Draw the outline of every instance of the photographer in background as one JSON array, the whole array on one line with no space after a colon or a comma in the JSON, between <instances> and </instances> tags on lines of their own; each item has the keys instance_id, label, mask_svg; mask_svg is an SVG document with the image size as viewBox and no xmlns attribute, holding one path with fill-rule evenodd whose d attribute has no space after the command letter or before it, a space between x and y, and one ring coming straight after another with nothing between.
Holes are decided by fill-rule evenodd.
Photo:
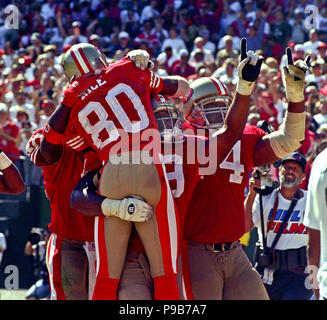
<instances>
[{"instance_id":1,"label":"photographer in background","mask_svg":"<svg viewBox=\"0 0 327 320\"><path fill-rule=\"evenodd\" d=\"M254 172L249 182L249 192L244 202L245 210L246 230L249 231L257 226L260 243L260 248L257 244L255 258L257 270L261 275L269 296L271 300L308 300L312 296L313 292L305 286L305 280L307 276L305 269L307 265L306 252L308 241L308 236L306 228L302 225L306 203L306 196L307 192L299 188L299 186L305 177L306 160L300 153L293 153L282 160L279 172L280 187L272 190L269 194L261 194L261 200L259 195L261 184L260 177Z\"/></svg>"},{"instance_id":2,"label":"photographer in background","mask_svg":"<svg viewBox=\"0 0 327 320\"><path fill-rule=\"evenodd\" d=\"M33 263L34 275L37 280L29 289L25 295L25 299L40 299L49 298L50 294L49 277L47 268L46 263L46 251L48 240L49 240L50 232L48 229L36 228L32 228L27 242L24 251L25 255L31 255L33 259Z\"/></svg>"}]
</instances>

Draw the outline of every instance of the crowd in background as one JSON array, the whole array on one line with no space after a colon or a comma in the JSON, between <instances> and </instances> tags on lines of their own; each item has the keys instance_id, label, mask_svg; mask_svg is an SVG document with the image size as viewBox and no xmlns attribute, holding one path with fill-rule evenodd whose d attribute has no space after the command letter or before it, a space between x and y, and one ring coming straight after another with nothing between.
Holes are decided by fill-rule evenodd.
<instances>
[{"instance_id":1,"label":"crowd in background","mask_svg":"<svg viewBox=\"0 0 327 320\"><path fill-rule=\"evenodd\" d=\"M310 53L312 73L306 77L306 91L307 125L304 143L299 151L308 159L308 172L314 158L327 144L327 23L327 2L323 0L279 0L275 1L261 0L213 0L209 1L195 0L152 0L148 1L106 0L71 1L63 0L34 0L8 1L4 0L0 5L0 147L10 156L29 182L40 181L40 170L30 177L32 167L25 158L25 146L33 130L43 126L58 104L66 81L60 64L62 55L75 43L88 42L100 48L110 61L122 58L129 50L140 48L148 51L154 63L154 70L159 76L180 75L191 81L204 76L218 77L234 94L236 85L240 37L247 37L248 50L258 51L266 58L252 98L248 122L255 125L259 120L267 120L276 130L281 123L287 106L280 70L286 62L285 50L287 46L292 49L294 60L301 59ZM15 5L19 11L19 27L9 29L6 20L8 14L7 5ZM317 14L310 18L310 5L314 5Z\"/></svg>"}]
</instances>

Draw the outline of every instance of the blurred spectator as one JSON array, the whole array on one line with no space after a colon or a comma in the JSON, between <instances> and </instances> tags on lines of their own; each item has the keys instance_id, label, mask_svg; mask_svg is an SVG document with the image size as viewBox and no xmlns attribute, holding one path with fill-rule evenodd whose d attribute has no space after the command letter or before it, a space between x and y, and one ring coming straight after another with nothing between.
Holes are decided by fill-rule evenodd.
<instances>
[{"instance_id":1,"label":"blurred spectator","mask_svg":"<svg viewBox=\"0 0 327 320\"><path fill-rule=\"evenodd\" d=\"M202 62L203 63L213 72L215 69L215 62L213 54L208 50L204 48L204 41L202 37L196 37L194 41L194 45L195 49L191 52L190 57L189 64L195 68L196 68L198 62L195 57L196 54L201 51L203 53L203 57Z\"/></svg>"},{"instance_id":2,"label":"blurred spectator","mask_svg":"<svg viewBox=\"0 0 327 320\"><path fill-rule=\"evenodd\" d=\"M205 26L207 30L209 30L212 35L219 27L219 22L216 16L213 11L213 6L211 2L207 1L202 1L199 8L199 16L198 18L201 26Z\"/></svg>"},{"instance_id":3,"label":"blurred spectator","mask_svg":"<svg viewBox=\"0 0 327 320\"><path fill-rule=\"evenodd\" d=\"M254 126L258 125L257 124L260 120L260 114L256 113L250 113L247 120L248 125Z\"/></svg>"},{"instance_id":4,"label":"blurred spectator","mask_svg":"<svg viewBox=\"0 0 327 320\"><path fill-rule=\"evenodd\" d=\"M192 75L190 75L187 79L189 82L190 83L195 80L202 77L207 77L211 75L210 69L209 71L206 66L202 64L199 64L196 70L196 73Z\"/></svg>"},{"instance_id":5,"label":"blurred spectator","mask_svg":"<svg viewBox=\"0 0 327 320\"><path fill-rule=\"evenodd\" d=\"M305 56L305 50L303 45L301 44L297 44L294 46L294 50L295 56L294 54L293 60L295 61L299 59L302 59L303 60Z\"/></svg>"},{"instance_id":6,"label":"blurred spectator","mask_svg":"<svg viewBox=\"0 0 327 320\"><path fill-rule=\"evenodd\" d=\"M285 21L285 17L283 12L280 10L278 10L275 15L275 21L273 22L272 29L272 33L271 33L274 38L276 42L284 46L290 40L292 32L292 29L288 22Z\"/></svg>"},{"instance_id":7,"label":"blurred spectator","mask_svg":"<svg viewBox=\"0 0 327 320\"><path fill-rule=\"evenodd\" d=\"M253 22L249 24L247 31L242 21L238 18L237 21L239 32L241 37L246 37L247 39L247 48L248 50L252 50L254 51L262 49L264 32L264 28L266 20L264 16L260 21L260 26L258 29L256 26Z\"/></svg>"},{"instance_id":8,"label":"blurred spectator","mask_svg":"<svg viewBox=\"0 0 327 320\"><path fill-rule=\"evenodd\" d=\"M6 42L4 48L2 57L1 57L4 64L4 68L10 68L12 65L14 61L15 49L14 51L13 45L10 41Z\"/></svg>"},{"instance_id":9,"label":"blurred spectator","mask_svg":"<svg viewBox=\"0 0 327 320\"><path fill-rule=\"evenodd\" d=\"M63 43L63 39L60 34L55 17L50 17L47 21L46 27L43 33L42 37L45 43L53 44L58 43Z\"/></svg>"},{"instance_id":10,"label":"blurred spectator","mask_svg":"<svg viewBox=\"0 0 327 320\"><path fill-rule=\"evenodd\" d=\"M258 98L259 106L260 110L260 114L261 120L269 121L269 118L272 117L277 117L278 113L277 109L275 108L272 96L267 92L263 91L259 97Z\"/></svg>"},{"instance_id":11,"label":"blurred spectator","mask_svg":"<svg viewBox=\"0 0 327 320\"><path fill-rule=\"evenodd\" d=\"M309 53L311 52L312 54L317 56L318 54L318 49L317 51L318 46L322 43L319 40L317 31L315 29L311 29L309 32L309 41L304 42L303 45L305 53Z\"/></svg>"},{"instance_id":12,"label":"blurred spectator","mask_svg":"<svg viewBox=\"0 0 327 320\"><path fill-rule=\"evenodd\" d=\"M237 71L234 59L230 58L229 58L224 62L223 69L224 70L221 74L219 78L220 81L226 85L230 82L237 84Z\"/></svg>"},{"instance_id":13,"label":"blurred spectator","mask_svg":"<svg viewBox=\"0 0 327 320\"><path fill-rule=\"evenodd\" d=\"M308 83L316 83L318 90L322 88L326 83L327 85L327 78L325 74L323 74L323 68L324 60L320 59L317 59L311 63L311 67L312 73L306 75L305 80Z\"/></svg>"},{"instance_id":14,"label":"blurred spectator","mask_svg":"<svg viewBox=\"0 0 327 320\"><path fill-rule=\"evenodd\" d=\"M239 55L239 51L234 48L233 45L233 37L229 35L227 35L222 38L223 44L223 46L217 53L216 59L219 60L222 56L226 56L227 55L232 58L234 59L238 59Z\"/></svg>"},{"instance_id":15,"label":"blurred spectator","mask_svg":"<svg viewBox=\"0 0 327 320\"><path fill-rule=\"evenodd\" d=\"M25 88L26 81L25 77L21 74L18 74L17 77L13 78L10 82L11 82L11 90L7 90L9 91L5 94L5 98L8 108L9 108L12 106L17 104L18 93Z\"/></svg>"},{"instance_id":16,"label":"blurred spectator","mask_svg":"<svg viewBox=\"0 0 327 320\"><path fill-rule=\"evenodd\" d=\"M134 47L136 47L140 48L141 44L141 43L145 42L148 46L151 51L152 52L148 52L153 55L156 51L159 45L159 41L155 33L153 31L152 33L153 27L153 23L151 20L147 20L143 25L142 32L140 32L134 40Z\"/></svg>"},{"instance_id":17,"label":"blurred spectator","mask_svg":"<svg viewBox=\"0 0 327 320\"><path fill-rule=\"evenodd\" d=\"M161 77L169 76L168 75L168 73L163 65L159 64L158 60L156 59L158 58L152 58L151 60L153 61L154 65L152 71L157 75Z\"/></svg>"},{"instance_id":18,"label":"blurred spectator","mask_svg":"<svg viewBox=\"0 0 327 320\"><path fill-rule=\"evenodd\" d=\"M318 47L317 46L318 54L317 59L321 59L324 60L325 65L327 62L327 43L323 42L322 41Z\"/></svg>"},{"instance_id":19,"label":"blurred spectator","mask_svg":"<svg viewBox=\"0 0 327 320\"><path fill-rule=\"evenodd\" d=\"M327 139L327 123L322 124L317 130L316 133L316 138L315 142L317 145L322 141L326 139Z\"/></svg>"},{"instance_id":20,"label":"blurred spectator","mask_svg":"<svg viewBox=\"0 0 327 320\"><path fill-rule=\"evenodd\" d=\"M276 40L274 36L270 35L268 38L266 49L266 53L265 56L272 57L276 58L278 61L279 64L285 51L284 46L283 48L282 44L277 41Z\"/></svg>"},{"instance_id":21,"label":"blurred spectator","mask_svg":"<svg viewBox=\"0 0 327 320\"><path fill-rule=\"evenodd\" d=\"M186 49L186 46L184 41L182 40L184 39L179 38L178 35L176 27L175 28L174 26L169 29L169 37L166 39L164 41L162 45L161 50L164 51L166 47L170 46L175 52L179 52L182 49Z\"/></svg>"},{"instance_id":22,"label":"blurred spectator","mask_svg":"<svg viewBox=\"0 0 327 320\"><path fill-rule=\"evenodd\" d=\"M195 69L188 63L189 57L189 53L187 49L181 49L179 52L180 59L178 63L176 63L172 70L172 74L175 75L179 75L185 78L193 74L195 74Z\"/></svg>"},{"instance_id":23,"label":"blurred spectator","mask_svg":"<svg viewBox=\"0 0 327 320\"><path fill-rule=\"evenodd\" d=\"M139 20L140 22L140 17L137 11L134 10L131 5L126 14L123 10L121 13L121 18L122 24L121 29L129 33L130 37L134 38L139 34L140 30L140 25Z\"/></svg>"},{"instance_id":24,"label":"blurred spectator","mask_svg":"<svg viewBox=\"0 0 327 320\"><path fill-rule=\"evenodd\" d=\"M157 58L157 60L162 67L163 65L169 75L171 75L174 68L176 64L180 61L180 57L176 52L171 46L167 46L166 48L165 46L164 52L160 53Z\"/></svg>"},{"instance_id":25,"label":"blurred spectator","mask_svg":"<svg viewBox=\"0 0 327 320\"><path fill-rule=\"evenodd\" d=\"M149 5L146 5L143 9L141 13L141 16L140 21L142 25L146 20L152 19L156 17L160 14L158 10L156 10L157 4L158 4L157 0L151 0Z\"/></svg>"},{"instance_id":26,"label":"blurred spectator","mask_svg":"<svg viewBox=\"0 0 327 320\"><path fill-rule=\"evenodd\" d=\"M199 34L200 38L201 36L203 40L203 47L205 50L209 50L212 54L213 55L215 54L216 50L216 44L211 41L210 40L210 33L208 29L202 29Z\"/></svg>"},{"instance_id":27,"label":"blurred spectator","mask_svg":"<svg viewBox=\"0 0 327 320\"><path fill-rule=\"evenodd\" d=\"M307 112L306 116L305 133L305 137L304 141L298 151L300 153L305 157L306 157L311 153L314 151L315 141L315 137L316 139L315 133L310 130L311 122L312 118L311 114Z\"/></svg>"},{"instance_id":28,"label":"blurred spectator","mask_svg":"<svg viewBox=\"0 0 327 320\"><path fill-rule=\"evenodd\" d=\"M55 110L55 105L53 101L49 99L44 99L41 104L40 110L39 113L39 122L38 127L41 128L47 123L50 117Z\"/></svg>"},{"instance_id":29,"label":"blurred spectator","mask_svg":"<svg viewBox=\"0 0 327 320\"><path fill-rule=\"evenodd\" d=\"M315 113L315 105L319 98L318 90L317 86L312 85L308 85L305 90L305 98L306 110L311 113L310 114L314 115ZM318 128L318 123L317 126Z\"/></svg>"},{"instance_id":30,"label":"blurred spectator","mask_svg":"<svg viewBox=\"0 0 327 320\"><path fill-rule=\"evenodd\" d=\"M325 8L321 8L321 10L319 12L320 16L319 17L319 26L318 28L324 42L327 42L327 7L323 7Z\"/></svg>"},{"instance_id":31,"label":"blurred spectator","mask_svg":"<svg viewBox=\"0 0 327 320\"><path fill-rule=\"evenodd\" d=\"M55 4L55 0L49 0L43 4L41 8L41 16L43 17L44 21L48 21L49 18L54 18L55 16L55 9L56 5Z\"/></svg>"},{"instance_id":32,"label":"blurred spectator","mask_svg":"<svg viewBox=\"0 0 327 320\"><path fill-rule=\"evenodd\" d=\"M120 31L118 35L118 43L114 48L114 52L116 52L118 50L124 50L132 47L129 34L125 31Z\"/></svg>"},{"instance_id":33,"label":"blurred spectator","mask_svg":"<svg viewBox=\"0 0 327 320\"><path fill-rule=\"evenodd\" d=\"M121 10L120 17L122 25L122 26L126 25L125 26L130 23L138 23L140 20L140 16L137 11L134 10L132 4L128 4L128 5L125 10ZM123 28L122 28L123 30L125 29Z\"/></svg>"},{"instance_id":34,"label":"blurred spectator","mask_svg":"<svg viewBox=\"0 0 327 320\"><path fill-rule=\"evenodd\" d=\"M21 109L25 110L28 114L29 118L31 121L35 121L35 109L33 105L29 103L26 102L27 97L27 93L23 90L20 90L17 95L16 102L16 104L14 104L10 107L9 111L11 120L12 119L15 119L16 117L17 112Z\"/></svg>"},{"instance_id":35,"label":"blurred spectator","mask_svg":"<svg viewBox=\"0 0 327 320\"><path fill-rule=\"evenodd\" d=\"M223 1L224 5L220 23L220 28L223 34L227 33L228 34L232 36L234 34L230 34L231 30L228 31L228 30L232 24L236 21L238 17L242 19L244 18L245 20L245 12L241 10L237 12L234 7L229 5L228 1ZM220 45L218 49L221 49Z\"/></svg>"},{"instance_id":36,"label":"blurred spectator","mask_svg":"<svg viewBox=\"0 0 327 320\"><path fill-rule=\"evenodd\" d=\"M84 43L88 43L88 38L85 36L81 34L81 24L79 21L75 21L72 23L73 33L73 34L65 38L63 45L71 44Z\"/></svg>"},{"instance_id":37,"label":"blurred spectator","mask_svg":"<svg viewBox=\"0 0 327 320\"><path fill-rule=\"evenodd\" d=\"M163 18L159 16L154 19L154 27L152 31L157 37L160 44L163 44L165 40L169 37L169 33L168 32L164 27L164 20L162 19Z\"/></svg>"},{"instance_id":38,"label":"blurred spectator","mask_svg":"<svg viewBox=\"0 0 327 320\"><path fill-rule=\"evenodd\" d=\"M17 137L19 133L19 127L10 119L9 114L7 110L1 107L0 112L0 147L6 154L10 160L14 163L22 174L22 168L19 157L20 157L20 152L16 145Z\"/></svg>"},{"instance_id":39,"label":"blurred spectator","mask_svg":"<svg viewBox=\"0 0 327 320\"><path fill-rule=\"evenodd\" d=\"M42 38L40 34L41 33L36 32L31 34L31 45L27 47L27 52L28 50L29 55L32 59L33 63L37 58L38 56L44 52L43 50L45 46L42 42Z\"/></svg>"},{"instance_id":40,"label":"blurred spectator","mask_svg":"<svg viewBox=\"0 0 327 320\"><path fill-rule=\"evenodd\" d=\"M303 14L304 13L302 9L297 7L294 11L294 18L289 21L290 26L292 27L291 40L295 42L296 43L304 43L307 38L307 29L305 26L305 22Z\"/></svg>"},{"instance_id":41,"label":"blurred spectator","mask_svg":"<svg viewBox=\"0 0 327 320\"><path fill-rule=\"evenodd\" d=\"M320 126L323 124L327 123L327 98L325 97L323 98L321 98L316 104L316 112L318 113L314 115L314 119L318 124Z\"/></svg>"}]
</instances>

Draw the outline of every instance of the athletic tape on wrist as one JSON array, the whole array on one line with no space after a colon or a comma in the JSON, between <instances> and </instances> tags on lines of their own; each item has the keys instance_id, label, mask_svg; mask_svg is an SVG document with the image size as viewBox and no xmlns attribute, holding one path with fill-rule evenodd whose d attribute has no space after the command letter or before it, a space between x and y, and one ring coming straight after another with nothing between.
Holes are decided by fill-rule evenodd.
<instances>
[{"instance_id":1,"label":"athletic tape on wrist","mask_svg":"<svg viewBox=\"0 0 327 320\"><path fill-rule=\"evenodd\" d=\"M61 144L62 140L62 134L57 133L56 131L52 129L49 125L47 125L44 131L44 138L50 143L58 145Z\"/></svg>"},{"instance_id":2,"label":"athletic tape on wrist","mask_svg":"<svg viewBox=\"0 0 327 320\"><path fill-rule=\"evenodd\" d=\"M283 123L278 131L273 132L266 137L269 138L270 144L276 156L281 159L298 149L301 145L301 141L303 141L305 137L305 126L306 112L299 113L295 113L286 111L285 117Z\"/></svg>"},{"instance_id":3,"label":"athletic tape on wrist","mask_svg":"<svg viewBox=\"0 0 327 320\"><path fill-rule=\"evenodd\" d=\"M0 170L4 170L8 168L11 164L12 166L12 161L6 156L4 152L1 152L0 155Z\"/></svg>"},{"instance_id":4,"label":"athletic tape on wrist","mask_svg":"<svg viewBox=\"0 0 327 320\"><path fill-rule=\"evenodd\" d=\"M251 95L252 92L254 87L255 82L252 82L241 79L238 80L236 91L238 91L236 92L242 95Z\"/></svg>"},{"instance_id":5,"label":"athletic tape on wrist","mask_svg":"<svg viewBox=\"0 0 327 320\"><path fill-rule=\"evenodd\" d=\"M105 216L109 217L110 216L118 216L119 209L121 201L122 200L115 200L107 198L106 198L102 201L101 206L101 208L104 215Z\"/></svg>"}]
</instances>

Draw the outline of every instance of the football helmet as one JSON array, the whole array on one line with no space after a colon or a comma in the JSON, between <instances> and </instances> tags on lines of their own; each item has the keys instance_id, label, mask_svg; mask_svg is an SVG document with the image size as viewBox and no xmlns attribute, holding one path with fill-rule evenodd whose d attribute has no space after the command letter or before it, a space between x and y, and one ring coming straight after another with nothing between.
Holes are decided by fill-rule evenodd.
<instances>
[{"instance_id":1,"label":"football helmet","mask_svg":"<svg viewBox=\"0 0 327 320\"><path fill-rule=\"evenodd\" d=\"M232 100L232 96L229 90L222 82L215 78L211 77L203 77L198 79L197 79L190 84L190 92L183 98L183 115L185 120L195 127L210 129L212 128L217 129L223 126L227 111Z\"/></svg>"},{"instance_id":2,"label":"football helmet","mask_svg":"<svg viewBox=\"0 0 327 320\"><path fill-rule=\"evenodd\" d=\"M87 43L80 43L72 46L64 55L62 59L62 64L64 72L69 81L70 82L84 75L89 74L93 74L97 70L101 70L109 66L108 65L106 57L98 48L91 44Z\"/></svg>"},{"instance_id":3,"label":"football helmet","mask_svg":"<svg viewBox=\"0 0 327 320\"><path fill-rule=\"evenodd\" d=\"M158 125L160 135L163 142L182 142L183 130L183 117L180 111L175 105L172 100L165 96L157 94L152 96L151 103L152 101L152 107L156 121Z\"/></svg>"}]
</instances>

